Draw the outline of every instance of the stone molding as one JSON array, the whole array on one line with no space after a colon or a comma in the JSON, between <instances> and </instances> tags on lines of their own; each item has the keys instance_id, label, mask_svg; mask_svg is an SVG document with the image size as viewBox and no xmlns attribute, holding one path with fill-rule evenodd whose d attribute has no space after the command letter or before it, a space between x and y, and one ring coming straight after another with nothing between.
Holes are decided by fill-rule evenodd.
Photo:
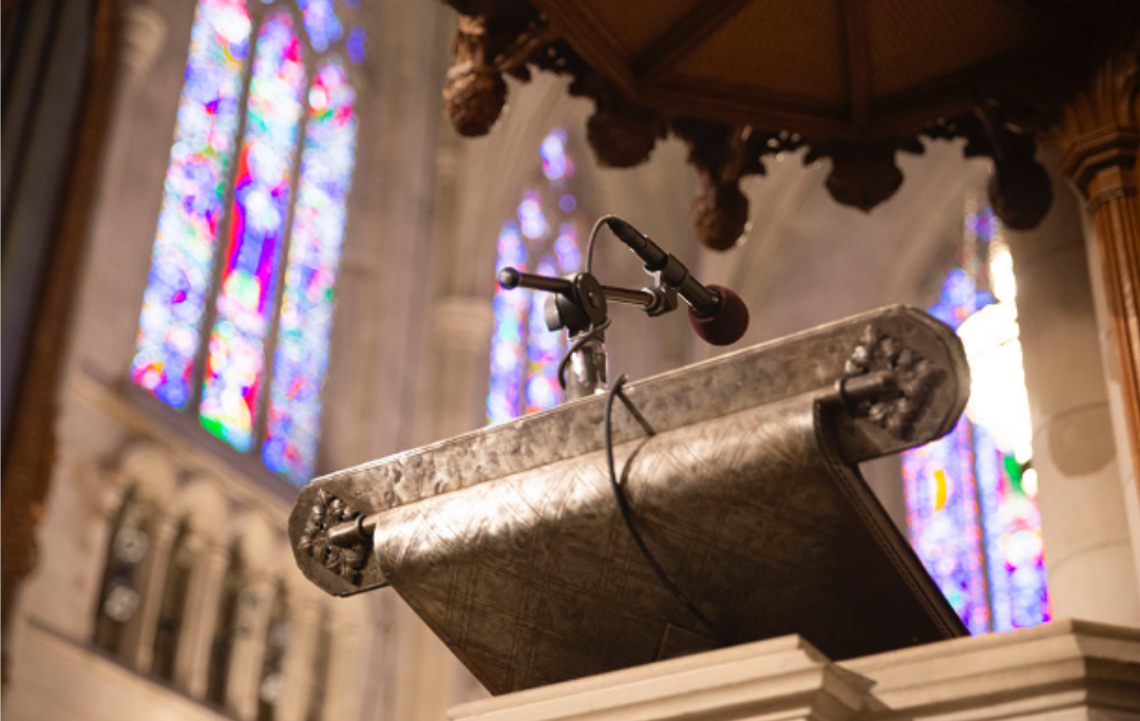
<instances>
[{"instance_id":1,"label":"stone molding","mask_svg":"<svg viewBox=\"0 0 1140 721\"><path fill-rule=\"evenodd\" d=\"M824 721L893 719L1140 718L1140 630L1064 619L1034 629L946 641L834 664L800 636L788 636L661 662L463 705L448 712L453 721L638 721L812 719Z\"/></svg>"}]
</instances>

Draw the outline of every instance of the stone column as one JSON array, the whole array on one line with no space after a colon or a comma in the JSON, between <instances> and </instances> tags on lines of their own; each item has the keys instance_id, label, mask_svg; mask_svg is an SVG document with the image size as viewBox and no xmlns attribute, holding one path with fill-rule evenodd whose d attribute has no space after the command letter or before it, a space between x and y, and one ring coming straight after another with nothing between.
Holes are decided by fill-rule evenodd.
<instances>
[{"instance_id":1,"label":"stone column","mask_svg":"<svg viewBox=\"0 0 1140 721\"><path fill-rule=\"evenodd\" d=\"M1136 160L1140 139L1140 56L1136 27L1120 27L1121 41L1091 76L1086 86L1070 100L1064 111L1061 135L1058 144L1064 153L1059 168L1073 182L1086 201L1100 257L1104 291L1107 297L1116 366L1131 449L1121 449L1122 455L1130 454L1134 478L1140 479L1140 403L1140 198L1137 194Z\"/></svg>"},{"instance_id":2,"label":"stone column","mask_svg":"<svg viewBox=\"0 0 1140 721\"><path fill-rule=\"evenodd\" d=\"M1033 426L1034 467L1038 475L1040 508L1053 615L1140 626L1140 602L1118 464L1129 464L1127 455L1117 453L1098 338L1097 324L1077 197L1058 182L1052 209L1036 229L1025 232L1006 231L1017 280L1017 305L1026 380Z\"/></svg>"},{"instance_id":3,"label":"stone column","mask_svg":"<svg viewBox=\"0 0 1140 721\"><path fill-rule=\"evenodd\" d=\"M211 646L218 616L221 590L229 560L229 553L226 547L211 544L203 549L195 564L190 582L187 609L175 664L175 684L189 695L200 698L206 694Z\"/></svg>"},{"instance_id":4,"label":"stone column","mask_svg":"<svg viewBox=\"0 0 1140 721\"><path fill-rule=\"evenodd\" d=\"M490 338L493 331L493 313L491 298L453 295L435 301L431 309L432 345L429 391L430 412L416 415L421 419L417 437L422 443L449 437L481 427L485 422L485 405L489 368Z\"/></svg>"},{"instance_id":5,"label":"stone column","mask_svg":"<svg viewBox=\"0 0 1140 721\"><path fill-rule=\"evenodd\" d=\"M272 615L275 586L269 578L262 576L256 578L240 591L236 619L236 632L231 653L228 682L226 686L226 708L232 710L239 719L250 720L255 718L257 713L259 686L266 644L267 629Z\"/></svg>"},{"instance_id":6,"label":"stone column","mask_svg":"<svg viewBox=\"0 0 1140 721\"><path fill-rule=\"evenodd\" d=\"M137 586L141 599L139 608L124 630L123 650L127 662L144 673L149 672L152 663L158 619L163 605L163 594L170 565L172 545L178 530L178 520L163 514L152 519L151 546L145 566L141 571Z\"/></svg>"},{"instance_id":7,"label":"stone column","mask_svg":"<svg viewBox=\"0 0 1140 721\"><path fill-rule=\"evenodd\" d=\"M395 690L392 717L404 721L436 721L447 717L447 711L455 695L454 685L457 678L454 667L458 662L450 651L404 602L396 606L394 617L396 633L394 652L401 661L396 668L394 683Z\"/></svg>"},{"instance_id":8,"label":"stone column","mask_svg":"<svg viewBox=\"0 0 1140 721\"><path fill-rule=\"evenodd\" d=\"M355 609L334 609L331 628L332 640L324 708L321 718L354 721L361 718L364 673L368 666L365 657L368 651L370 638L366 628L354 613ZM342 611L350 612L347 616Z\"/></svg>"},{"instance_id":9,"label":"stone column","mask_svg":"<svg viewBox=\"0 0 1140 721\"><path fill-rule=\"evenodd\" d=\"M278 709L278 718L282 721L304 721L312 686L321 607L319 603L308 599L299 599L291 605L289 621L290 625L289 641L282 669L285 680L285 687Z\"/></svg>"}]
</instances>

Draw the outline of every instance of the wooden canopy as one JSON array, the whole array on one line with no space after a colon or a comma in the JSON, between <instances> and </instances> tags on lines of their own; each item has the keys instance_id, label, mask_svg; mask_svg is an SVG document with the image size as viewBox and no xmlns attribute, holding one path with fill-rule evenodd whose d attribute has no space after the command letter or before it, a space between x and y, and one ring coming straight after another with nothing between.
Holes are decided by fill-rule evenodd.
<instances>
[{"instance_id":1,"label":"wooden canopy","mask_svg":"<svg viewBox=\"0 0 1140 721\"><path fill-rule=\"evenodd\" d=\"M992 85L996 75L1008 83L1016 73L1037 68L1051 56L1071 59L1087 51L1099 14L1108 12L1109 4L1059 0L1043 3L1026 0L956 0L952 2L918 2L903 0L641 0L634 2L533 0L585 61L631 98L672 116L695 116L714 121L796 131L816 141L881 139L916 134L934 119L972 111L981 88Z\"/></svg>"},{"instance_id":2,"label":"wooden canopy","mask_svg":"<svg viewBox=\"0 0 1140 721\"><path fill-rule=\"evenodd\" d=\"M526 80L532 67L575 76L570 92L594 98L598 108L587 129L590 142L602 166L625 167L645 161L657 140L671 132L686 140L702 181L693 217L703 243L718 250L731 247L744 229L748 204L737 188L740 176L763 173L762 156L809 145L808 162L826 156L833 162L828 188L838 201L868 210L892 195L903 180L893 160L898 151L922 153L921 138L967 137L967 154L993 156L998 171L991 194L1000 217L1012 228L1032 227L1042 218L1051 201L1049 177L1034 161L1036 135L1056 122L1065 100L1076 92L1120 28L1135 27L1138 4L1124 0L1084 3L1074 0L962 0L951 3L898 0L602 0L449 0L464 15L456 45L457 59L445 87L449 115L461 134L479 135L489 131L506 99L504 72Z\"/></svg>"}]
</instances>

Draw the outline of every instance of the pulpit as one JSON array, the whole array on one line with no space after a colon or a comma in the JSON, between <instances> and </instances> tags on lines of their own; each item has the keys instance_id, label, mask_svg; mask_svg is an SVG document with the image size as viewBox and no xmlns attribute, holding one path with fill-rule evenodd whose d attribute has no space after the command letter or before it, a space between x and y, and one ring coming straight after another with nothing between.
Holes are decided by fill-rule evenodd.
<instances>
[{"instance_id":1,"label":"pulpit","mask_svg":"<svg viewBox=\"0 0 1140 721\"><path fill-rule=\"evenodd\" d=\"M494 695L625 669L673 657L797 634L832 660L852 659L966 635L963 626L859 474L858 463L933 440L949 431L963 412L969 389L968 369L959 341L950 329L919 310L892 306L627 385L618 399L598 395L316 479L302 491L289 521L289 532L298 566L315 585L338 596L391 586Z\"/></svg>"}]
</instances>

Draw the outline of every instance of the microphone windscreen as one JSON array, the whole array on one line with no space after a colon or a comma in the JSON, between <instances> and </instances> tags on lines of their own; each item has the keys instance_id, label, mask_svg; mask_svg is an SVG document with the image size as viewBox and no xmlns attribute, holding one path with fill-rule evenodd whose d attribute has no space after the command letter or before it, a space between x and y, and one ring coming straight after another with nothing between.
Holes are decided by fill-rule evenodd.
<instances>
[{"instance_id":1,"label":"microphone windscreen","mask_svg":"<svg viewBox=\"0 0 1140 721\"><path fill-rule=\"evenodd\" d=\"M690 307L689 312L689 320L696 334L710 344L720 346L729 345L739 340L747 330L749 323L749 312L743 300L733 290L717 285L709 285L708 288L716 290L721 298L720 307L715 314L707 317L697 317Z\"/></svg>"}]
</instances>

